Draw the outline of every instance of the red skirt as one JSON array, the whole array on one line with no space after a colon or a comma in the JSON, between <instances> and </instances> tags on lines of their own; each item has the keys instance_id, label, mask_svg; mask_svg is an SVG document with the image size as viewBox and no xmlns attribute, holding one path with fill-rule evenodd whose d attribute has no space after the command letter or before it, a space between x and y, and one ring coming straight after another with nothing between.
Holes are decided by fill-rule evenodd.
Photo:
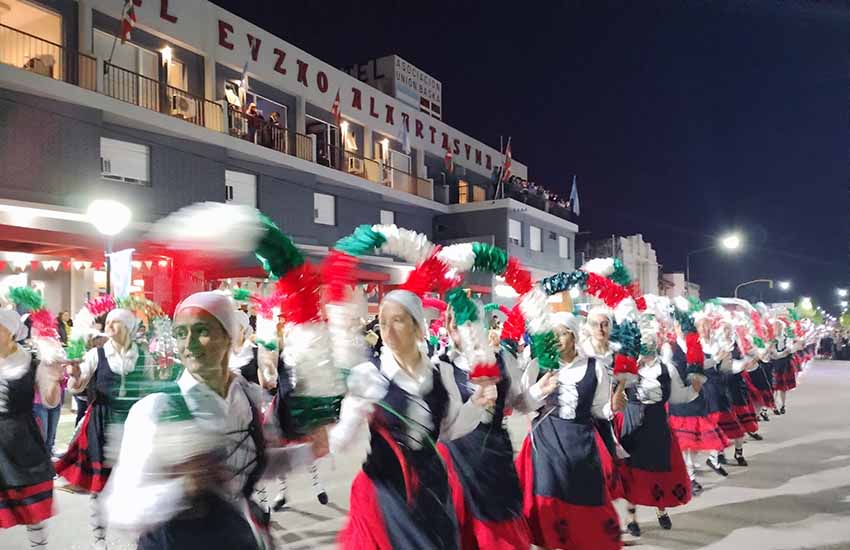
<instances>
[{"instance_id":1,"label":"red skirt","mask_svg":"<svg viewBox=\"0 0 850 550\"><path fill-rule=\"evenodd\" d=\"M347 525L339 534L338 541L340 549L347 550L393 550L381 512L375 487L371 479L361 470L354 479L350 493L350 511Z\"/></svg>"},{"instance_id":2,"label":"red skirt","mask_svg":"<svg viewBox=\"0 0 850 550\"><path fill-rule=\"evenodd\" d=\"M693 416L674 416L670 415L669 422L671 429L678 441L679 446L682 450L701 451L721 451L729 445L729 440L716 424L709 417Z\"/></svg>"},{"instance_id":3,"label":"red skirt","mask_svg":"<svg viewBox=\"0 0 850 550\"><path fill-rule=\"evenodd\" d=\"M440 454L445 462L454 506L461 537L461 549L466 550L503 550L528 549L531 545L529 528L523 515L506 521L489 521L476 517L472 512L466 501L463 487L456 470L449 449L442 443L438 443L437 447Z\"/></svg>"},{"instance_id":4,"label":"red skirt","mask_svg":"<svg viewBox=\"0 0 850 550\"><path fill-rule=\"evenodd\" d=\"M609 498L605 498L605 504L601 506L581 506L568 503L556 498L534 494L534 477L533 454L530 437L526 436L516 461L517 471L523 492L523 507L531 532L532 543L551 549L590 550L617 550L622 548L619 517Z\"/></svg>"},{"instance_id":5,"label":"red skirt","mask_svg":"<svg viewBox=\"0 0 850 550\"><path fill-rule=\"evenodd\" d=\"M624 497L624 492L617 465L617 458L611 456L601 436L597 430L596 435L596 441L605 481L609 496L612 501Z\"/></svg>"},{"instance_id":6,"label":"red skirt","mask_svg":"<svg viewBox=\"0 0 850 550\"><path fill-rule=\"evenodd\" d=\"M744 372L744 379L746 383L750 401L753 404L754 408L760 408L764 407L769 408L774 408L774 398L772 388L758 388L753 382L750 372ZM764 376L763 372L758 372L756 376Z\"/></svg>"},{"instance_id":7,"label":"red skirt","mask_svg":"<svg viewBox=\"0 0 850 550\"><path fill-rule=\"evenodd\" d=\"M745 405L733 405L733 411L737 418L738 422L744 430L749 433L754 433L758 431L758 420L753 406L749 402Z\"/></svg>"},{"instance_id":8,"label":"red skirt","mask_svg":"<svg viewBox=\"0 0 850 550\"><path fill-rule=\"evenodd\" d=\"M796 388L797 385L796 380L796 369L790 365L787 365L784 369L774 370L773 385L773 389L776 391L790 391Z\"/></svg>"},{"instance_id":9,"label":"red skirt","mask_svg":"<svg viewBox=\"0 0 850 550\"><path fill-rule=\"evenodd\" d=\"M745 431L739 422L736 414L731 410L729 411L721 411L709 414L709 419L717 425L726 437L727 439L732 440L744 437L746 433Z\"/></svg>"},{"instance_id":10,"label":"red skirt","mask_svg":"<svg viewBox=\"0 0 850 550\"><path fill-rule=\"evenodd\" d=\"M77 435L71 443L67 451L55 465L57 475L67 480L70 485L92 493L100 493L105 486L111 470L102 463L103 449L98 449L99 443L93 433L95 426L91 425L94 412L99 407L89 406L80 424Z\"/></svg>"},{"instance_id":11,"label":"red skirt","mask_svg":"<svg viewBox=\"0 0 850 550\"><path fill-rule=\"evenodd\" d=\"M628 459L617 464L623 489L623 497L632 504L657 507L670 508L683 505L690 501L692 497L691 484L687 469L676 437L670 436L670 471L665 472L644 470L629 466Z\"/></svg>"},{"instance_id":12,"label":"red skirt","mask_svg":"<svg viewBox=\"0 0 850 550\"><path fill-rule=\"evenodd\" d=\"M0 530L18 525L35 525L53 516L53 480L48 480L35 485L5 489L0 489Z\"/></svg>"}]
</instances>

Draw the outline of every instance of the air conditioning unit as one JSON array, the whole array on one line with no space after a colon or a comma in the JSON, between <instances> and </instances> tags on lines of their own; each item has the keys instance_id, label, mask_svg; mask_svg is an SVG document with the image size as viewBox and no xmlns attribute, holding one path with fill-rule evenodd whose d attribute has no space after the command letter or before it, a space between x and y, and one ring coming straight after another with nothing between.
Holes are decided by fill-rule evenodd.
<instances>
[{"instance_id":1,"label":"air conditioning unit","mask_svg":"<svg viewBox=\"0 0 850 550\"><path fill-rule=\"evenodd\" d=\"M105 158L101 158L101 173L105 175L109 175L112 173L111 166L111 162L110 160Z\"/></svg>"},{"instance_id":2,"label":"air conditioning unit","mask_svg":"<svg viewBox=\"0 0 850 550\"><path fill-rule=\"evenodd\" d=\"M364 174L364 163L362 158L356 157L348 157L348 172L355 174Z\"/></svg>"},{"instance_id":3,"label":"air conditioning unit","mask_svg":"<svg viewBox=\"0 0 850 550\"><path fill-rule=\"evenodd\" d=\"M173 94L171 97L171 114L181 116L186 119L191 119L195 117L197 113L197 107L195 101L181 94Z\"/></svg>"}]
</instances>

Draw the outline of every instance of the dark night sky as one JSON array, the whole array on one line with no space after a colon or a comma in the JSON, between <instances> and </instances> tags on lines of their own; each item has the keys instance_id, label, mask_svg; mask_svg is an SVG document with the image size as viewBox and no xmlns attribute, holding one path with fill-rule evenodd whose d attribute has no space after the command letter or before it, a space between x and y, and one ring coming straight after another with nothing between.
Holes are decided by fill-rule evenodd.
<instances>
[{"instance_id":1,"label":"dark night sky","mask_svg":"<svg viewBox=\"0 0 850 550\"><path fill-rule=\"evenodd\" d=\"M331 1L259 2L215 0L218 4L338 67L396 52L442 82L444 118L451 125L497 147L500 135L512 135L514 157L529 166L530 179L566 195L572 174L577 173L582 207L581 230L598 237L641 232L654 246L665 270L683 270L687 251L711 245L711 236L736 227L746 235L746 253L733 258L712 252L692 256L692 279L703 285L703 296L729 295L736 283L760 277L794 280L793 296L812 295L822 304L836 310L835 286L850 285L848 202L848 111L850 88L850 1L769 0L604 2L600 0L545 2L487 2ZM764 300L779 300L789 296L765 291Z\"/></svg>"}]
</instances>

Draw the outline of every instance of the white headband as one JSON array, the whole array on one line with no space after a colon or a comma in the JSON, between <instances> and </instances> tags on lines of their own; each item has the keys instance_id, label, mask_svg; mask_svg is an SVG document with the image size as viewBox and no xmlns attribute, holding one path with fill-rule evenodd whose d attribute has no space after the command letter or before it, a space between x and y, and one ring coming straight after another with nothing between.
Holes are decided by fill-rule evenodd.
<instances>
[{"instance_id":1,"label":"white headband","mask_svg":"<svg viewBox=\"0 0 850 550\"><path fill-rule=\"evenodd\" d=\"M123 324L132 338L139 323L139 320L132 311L126 309L116 308L109 312L105 320L105 324L109 324L112 320L117 320Z\"/></svg>"},{"instance_id":2,"label":"white headband","mask_svg":"<svg viewBox=\"0 0 850 550\"><path fill-rule=\"evenodd\" d=\"M199 308L209 313L218 320L229 337L234 338L239 325L235 315L235 309L234 304L228 296L214 292L209 291L207 292L200 292L190 295L177 306L174 315L175 319L179 313L188 308Z\"/></svg>"},{"instance_id":3,"label":"white headband","mask_svg":"<svg viewBox=\"0 0 850 550\"><path fill-rule=\"evenodd\" d=\"M550 318L551 318L553 325L558 326L558 325L563 326L570 330L577 338L579 334L579 320L572 314L568 312L560 311L551 314Z\"/></svg>"},{"instance_id":4,"label":"white headband","mask_svg":"<svg viewBox=\"0 0 850 550\"><path fill-rule=\"evenodd\" d=\"M384 296L383 300L395 302L400 305L409 313L416 323L424 332L426 329L424 318L424 313L421 299L415 294L406 290L393 290Z\"/></svg>"},{"instance_id":5,"label":"white headband","mask_svg":"<svg viewBox=\"0 0 850 550\"><path fill-rule=\"evenodd\" d=\"M15 340L21 340L25 338L27 333L27 327L22 323L21 318L16 311L8 309L2 309L0 312L0 325L7 329Z\"/></svg>"}]
</instances>

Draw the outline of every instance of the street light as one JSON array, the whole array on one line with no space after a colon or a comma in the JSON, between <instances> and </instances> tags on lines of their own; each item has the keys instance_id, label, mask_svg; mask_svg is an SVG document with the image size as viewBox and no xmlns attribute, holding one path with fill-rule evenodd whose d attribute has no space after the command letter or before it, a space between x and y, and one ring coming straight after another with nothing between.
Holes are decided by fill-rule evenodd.
<instances>
[{"instance_id":1,"label":"street light","mask_svg":"<svg viewBox=\"0 0 850 550\"><path fill-rule=\"evenodd\" d=\"M132 214L129 208L120 202L108 199L98 199L91 202L86 212L86 218L106 239L106 294L111 293L111 263L110 256L112 252L112 243L113 237L125 229L131 220Z\"/></svg>"},{"instance_id":2,"label":"street light","mask_svg":"<svg viewBox=\"0 0 850 550\"><path fill-rule=\"evenodd\" d=\"M800 301L800 305L803 309L808 310L812 310L813 308L812 302L810 297L801 297Z\"/></svg>"},{"instance_id":3,"label":"street light","mask_svg":"<svg viewBox=\"0 0 850 550\"><path fill-rule=\"evenodd\" d=\"M729 233L719 239L715 245L691 251L686 254L686 270L685 277L686 283L690 283L690 256L699 253L720 248L733 252L739 249L742 245L742 239L739 233Z\"/></svg>"},{"instance_id":4,"label":"street light","mask_svg":"<svg viewBox=\"0 0 850 550\"><path fill-rule=\"evenodd\" d=\"M767 283L770 289L774 288L775 284L779 289L783 291L787 291L790 289L791 285L790 281L779 281L777 282L771 279L756 279L751 281L750 281L737 285L734 290L734 297L738 299L738 292L740 288L753 284L760 283Z\"/></svg>"},{"instance_id":5,"label":"street light","mask_svg":"<svg viewBox=\"0 0 850 550\"><path fill-rule=\"evenodd\" d=\"M848 296L848 290L844 288L838 288L837 290L837 294L841 297L843 298Z\"/></svg>"},{"instance_id":6,"label":"street light","mask_svg":"<svg viewBox=\"0 0 850 550\"><path fill-rule=\"evenodd\" d=\"M780 290L785 291L786 291L790 290L791 286L791 282L789 281L780 281L776 283Z\"/></svg>"}]
</instances>

